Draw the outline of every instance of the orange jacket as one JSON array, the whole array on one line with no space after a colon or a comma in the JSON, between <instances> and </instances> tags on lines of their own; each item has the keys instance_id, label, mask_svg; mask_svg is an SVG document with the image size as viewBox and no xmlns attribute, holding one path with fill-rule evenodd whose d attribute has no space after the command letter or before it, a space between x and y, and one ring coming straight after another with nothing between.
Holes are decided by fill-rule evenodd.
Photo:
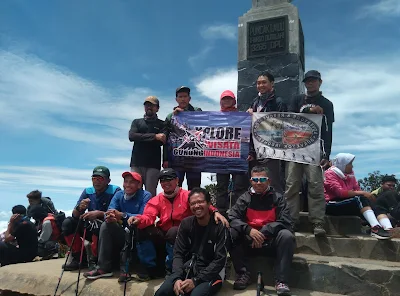
<instances>
[{"instance_id":1,"label":"orange jacket","mask_svg":"<svg viewBox=\"0 0 400 296\"><path fill-rule=\"evenodd\" d=\"M52 233L50 239L50 240L55 241L57 241L59 238L61 233L56 223L56 222L55 218L53 214L48 214L48 216L42 221L44 222L48 220L52 221L51 222L52 229Z\"/></svg>"},{"instance_id":2,"label":"orange jacket","mask_svg":"<svg viewBox=\"0 0 400 296\"><path fill-rule=\"evenodd\" d=\"M163 192L150 199L147 203L145 207L144 211L142 215L137 215L138 218L140 218L140 222L138 226L139 229L142 229L155 224L157 215L160 218L156 225L157 227L161 228L164 232L168 231L171 227L180 225L181 221L185 218L193 215L191 211L189 206L188 199L189 191L184 189L180 188L177 194L173 200L171 200L164 196ZM214 211L216 209L212 206L210 206L210 210Z\"/></svg>"}]
</instances>

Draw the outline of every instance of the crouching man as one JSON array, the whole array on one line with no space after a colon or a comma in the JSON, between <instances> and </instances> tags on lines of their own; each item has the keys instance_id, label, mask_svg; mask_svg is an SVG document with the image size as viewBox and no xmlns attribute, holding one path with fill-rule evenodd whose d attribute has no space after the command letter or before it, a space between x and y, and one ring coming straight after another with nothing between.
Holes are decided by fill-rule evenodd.
<instances>
[{"instance_id":1,"label":"crouching man","mask_svg":"<svg viewBox=\"0 0 400 296\"><path fill-rule=\"evenodd\" d=\"M221 223L216 224L215 220L209 210L211 199L209 194L204 188L194 188L189 194L188 201L190 209L194 215L183 219L180 225L174 247L173 267L172 274L168 277L155 294L155 296L196 295L214 295L220 290L225 274L225 267L227 256L226 242L227 240L227 228Z\"/></svg>"},{"instance_id":2,"label":"crouching man","mask_svg":"<svg viewBox=\"0 0 400 296\"><path fill-rule=\"evenodd\" d=\"M266 168L256 166L251 171L251 178L250 180L252 187L238 199L236 203L228 213L231 227L231 233L233 245L230 252L233 264L237 277L233 288L236 290L245 290L250 283L250 274L247 268L247 254L267 253L270 248L274 252L276 257L275 266L275 279L276 283L275 287L278 295L290 295L290 290L288 286L288 278L291 266L295 245L295 238L292 232L293 224L286 201L281 194L274 192L273 188L269 186L270 184Z\"/></svg>"}]
</instances>

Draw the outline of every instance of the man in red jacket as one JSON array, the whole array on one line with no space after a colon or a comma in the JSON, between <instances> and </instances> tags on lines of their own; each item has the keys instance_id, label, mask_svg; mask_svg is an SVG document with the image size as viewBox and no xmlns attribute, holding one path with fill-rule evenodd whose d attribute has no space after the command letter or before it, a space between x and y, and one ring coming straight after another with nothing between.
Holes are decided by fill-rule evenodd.
<instances>
[{"instance_id":1,"label":"man in red jacket","mask_svg":"<svg viewBox=\"0 0 400 296\"><path fill-rule=\"evenodd\" d=\"M139 232L139 241L148 239L152 240L154 244L159 246L166 243L166 248L167 256L165 261L167 272L170 272L172 268L173 248L179 225L183 219L193 215L190 209L188 201L189 191L178 187L179 178L175 170L168 168L160 171L159 180L164 191L160 193L148 201L142 215L133 216L129 218L128 225L137 225ZM228 221L211 205L209 210L215 213L214 215L216 223L221 222L229 227ZM147 250L147 255L154 258L156 257L156 249L151 250ZM159 219L155 225L157 216Z\"/></svg>"}]
</instances>

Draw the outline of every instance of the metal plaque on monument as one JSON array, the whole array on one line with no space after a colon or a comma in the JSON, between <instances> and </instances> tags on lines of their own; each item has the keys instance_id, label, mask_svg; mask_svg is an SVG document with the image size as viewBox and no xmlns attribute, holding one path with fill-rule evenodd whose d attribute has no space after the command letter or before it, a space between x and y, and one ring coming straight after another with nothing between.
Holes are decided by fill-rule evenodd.
<instances>
[{"instance_id":1,"label":"metal plaque on monument","mask_svg":"<svg viewBox=\"0 0 400 296\"><path fill-rule=\"evenodd\" d=\"M270 72L275 78L275 87L277 95L281 97L286 103L295 95L303 92L302 81L304 74L304 38L300 19L299 18L298 9L291 3L291 0L252 0L252 8L239 19L238 32L238 105L240 110L244 111L248 109L254 99L257 95L256 85L256 81L259 74L264 71Z\"/></svg>"}]
</instances>

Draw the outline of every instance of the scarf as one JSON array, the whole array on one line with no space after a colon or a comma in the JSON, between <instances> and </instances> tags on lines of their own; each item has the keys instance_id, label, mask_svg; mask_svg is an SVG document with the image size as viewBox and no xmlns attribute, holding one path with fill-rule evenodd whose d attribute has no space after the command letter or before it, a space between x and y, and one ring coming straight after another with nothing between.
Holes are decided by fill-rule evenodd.
<instances>
[{"instance_id":1,"label":"scarf","mask_svg":"<svg viewBox=\"0 0 400 296\"><path fill-rule=\"evenodd\" d=\"M173 199L177 194L180 188L179 186L176 186L175 191L170 194L165 193L165 192L163 193L165 197L169 199Z\"/></svg>"},{"instance_id":2,"label":"scarf","mask_svg":"<svg viewBox=\"0 0 400 296\"><path fill-rule=\"evenodd\" d=\"M269 101L271 101L275 99L275 92L273 89L271 93L263 93L265 94L258 93L258 99L255 104L253 108L253 111L260 112L264 109Z\"/></svg>"},{"instance_id":3,"label":"scarf","mask_svg":"<svg viewBox=\"0 0 400 296\"><path fill-rule=\"evenodd\" d=\"M127 201L132 199L136 194L136 191L135 193L131 195L126 195L128 194L124 193L124 199L127 200Z\"/></svg>"}]
</instances>

